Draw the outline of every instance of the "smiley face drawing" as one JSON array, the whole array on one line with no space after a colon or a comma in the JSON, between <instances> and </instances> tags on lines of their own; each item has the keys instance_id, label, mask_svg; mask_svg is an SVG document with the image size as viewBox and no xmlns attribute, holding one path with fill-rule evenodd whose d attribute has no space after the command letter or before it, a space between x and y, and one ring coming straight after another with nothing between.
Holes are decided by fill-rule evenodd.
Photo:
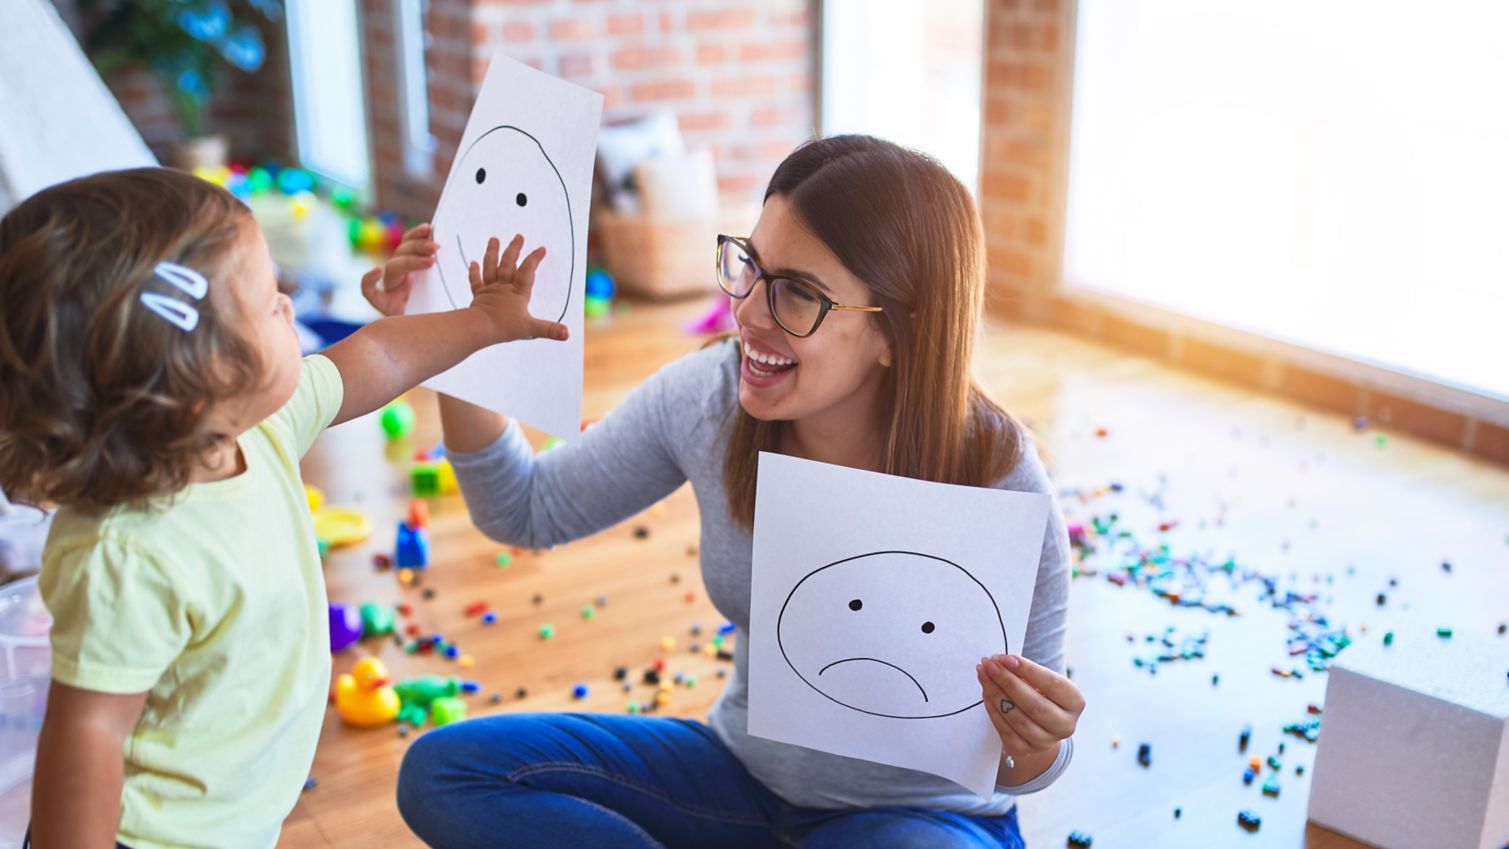
<instances>
[{"instance_id":1,"label":"smiley face drawing","mask_svg":"<svg viewBox=\"0 0 1509 849\"><path fill-rule=\"evenodd\" d=\"M434 220L436 234L448 234L436 266L444 291L453 308L467 306L472 298L468 274L469 263L482 260L488 240L497 236L505 248L516 233L525 236L522 257L543 244L548 252L538 268L531 299L531 313L537 317L563 322L570 300L574 276L575 238L570 199L560 173L536 137L515 126L503 125L487 130L461 152L444 190Z\"/></svg>"},{"instance_id":2,"label":"smiley face drawing","mask_svg":"<svg viewBox=\"0 0 1509 849\"><path fill-rule=\"evenodd\" d=\"M974 670L981 656L1008 651L1004 622L994 598L984 585L959 565L939 557L904 551L878 551L833 562L808 573L795 585L782 606L777 625L777 640L784 659L801 680L825 697L850 709L876 716L903 719L941 718L966 711L981 703L981 690Z\"/></svg>"}]
</instances>

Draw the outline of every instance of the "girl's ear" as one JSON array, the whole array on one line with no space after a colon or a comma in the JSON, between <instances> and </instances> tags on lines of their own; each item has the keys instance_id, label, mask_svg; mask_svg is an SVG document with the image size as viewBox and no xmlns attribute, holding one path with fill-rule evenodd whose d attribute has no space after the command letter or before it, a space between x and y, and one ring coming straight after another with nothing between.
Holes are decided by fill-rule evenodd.
<instances>
[{"instance_id":1,"label":"girl's ear","mask_svg":"<svg viewBox=\"0 0 1509 849\"><path fill-rule=\"evenodd\" d=\"M892 355L892 347L890 342L886 341L879 357L879 363L882 367L891 368L893 360Z\"/></svg>"}]
</instances>

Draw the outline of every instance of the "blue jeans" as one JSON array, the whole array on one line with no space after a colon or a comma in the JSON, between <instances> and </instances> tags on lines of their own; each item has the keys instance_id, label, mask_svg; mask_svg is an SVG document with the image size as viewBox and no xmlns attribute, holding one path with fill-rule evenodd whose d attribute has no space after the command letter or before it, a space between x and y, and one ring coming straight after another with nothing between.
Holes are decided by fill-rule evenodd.
<instances>
[{"instance_id":1,"label":"blue jeans","mask_svg":"<svg viewBox=\"0 0 1509 849\"><path fill-rule=\"evenodd\" d=\"M431 730L412 744L402 764L397 789L399 811L415 834L435 849L485 847L632 847L636 849L680 849L689 847L836 849L843 847L957 849L1024 848L1014 807L1000 817L973 816L949 811L896 807L838 810L799 808L784 802L751 775L705 724L681 719L590 714L512 714L475 719Z\"/></svg>"}]
</instances>

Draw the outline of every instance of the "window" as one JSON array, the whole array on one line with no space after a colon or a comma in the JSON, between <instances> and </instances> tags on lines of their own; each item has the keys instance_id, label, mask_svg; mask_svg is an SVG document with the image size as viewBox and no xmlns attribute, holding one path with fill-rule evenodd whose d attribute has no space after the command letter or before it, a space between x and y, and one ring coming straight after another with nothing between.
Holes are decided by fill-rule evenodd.
<instances>
[{"instance_id":1,"label":"window","mask_svg":"<svg viewBox=\"0 0 1509 849\"><path fill-rule=\"evenodd\" d=\"M426 68L426 57L431 38L424 27L424 17L429 0L396 0L394 7L397 57L403 128L403 155L405 171L412 177L426 179L432 176L435 141L430 129Z\"/></svg>"},{"instance_id":2,"label":"window","mask_svg":"<svg viewBox=\"0 0 1509 849\"><path fill-rule=\"evenodd\" d=\"M355 0L290 0L286 6L297 141L302 166L363 192L369 189L370 168L364 86L359 45L359 20Z\"/></svg>"},{"instance_id":3,"label":"window","mask_svg":"<svg viewBox=\"0 0 1509 849\"><path fill-rule=\"evenodd\" d=\"M1064 269L1066 286L1107 293L1500 398L1509 394L1509 96L1509 53L1502 49L1502 34L1509 31L1509 6L1502 4L1276 0L1079 0Z\"/></svg>"},{"instance_id":4,"label":"window","mask_svg":"<svg viewBox=\"0 0 1509 849\"><path fill-rule=\"evenodd\" d=\"M866 133L924 151L939 159L972 193L976 191L979 169L983 24L983 0L825 0L822 5L821 133Z\"/></svg>"}]
</instances>

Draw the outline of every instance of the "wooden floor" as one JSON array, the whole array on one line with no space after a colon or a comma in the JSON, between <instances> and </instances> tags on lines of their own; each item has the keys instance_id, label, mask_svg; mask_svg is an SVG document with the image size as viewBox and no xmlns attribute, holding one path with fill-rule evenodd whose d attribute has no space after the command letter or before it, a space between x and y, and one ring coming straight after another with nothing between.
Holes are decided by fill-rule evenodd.
<instances>
[{"instance_id":1,"label":"wooden floor","mask_svg":"<svg viewBox=\"0 0 1509 849\"><path fill-rule=\"evenodd\" d=\"M1357 639L1375 639L1388 627L1405 638L1433 638L1437 624L1491 635L1509 584L1509 473L1450 452L1375 431L1357 433L1348 421L1197 377L1078 338L1040 329L991 326L984 339L977 372L989 391L1037 431L1058 486L1072 522L1113 514L1142 543L1226 558L1320 594L1316 606ZM1263 608L1248 592L1239 618L1172 606L1142 588L1113 586L1103 573L1074 581L1068 654L1073 677L1087 695L1073 766L1054 786L1019 803L1029 846L1062 847L1071 829L1091 833L1096 847L1347 847L1359 845L1305 822L1308 779L1294 770L1313 761L1314 746L1280 732L1324 697L1324 673L1281 680L1269 668L1296 664L1286 651L1288 612ZM388 641L369 644L395 675L462 674L483 683L471 712L575 710L618 712L652 694L647 687L625 695L610 676L618 664L638 670L661 656L661 637L677 637L669 668L696 676L696 687L675 689L666 713L701 718L718 694L717 662L686 651L693 623L711 630L724 621L702 596L697 562L687 548L697 541L697 507L687 488L617 528L550 552L518 555L507 569L493 563L499 548L471 527L458 496L433 503L433 565L423 579L433 599L372 568L372 552L388 549L407 500L407 457L440 436L431 396L415 392L421 422L414 439L388 447L374 419L357 420L325 434L305 462L306 479L324 488L331 502L365 510L378 530L367 544L330 553L326 568L332 600L409 602L425 632L440 632L477 660L469 672L435 656L410 656ZM357 731L343 726L330 711L312 772L319 784L305 793L286 825L281 846L375 848L420 846L405 829L394 805L395 775L408 741L389 728ZM586 416L599 417L659 366L702 344L679 329L702 305L641 306L590 328L586 339ZM1247 756L1237 752L1237 733L1249 722L1255 729L1249 754L1269 755L1286 741L1281 793L1272 799L1240 781ZM1204 658L1160 663L1156 675L1134 665L1170 627L1175 638L1208 632ZM498 625L484 626L462 609L483 599L500 615ZM1234 818L1245 807L1263 817L1256 835L1239 831ZM335 659L336 673L346 670L363 651L348 651ZM588 699L573 701L570 688L580 681L592 689ZM588 621L580 613L601 595L608 602ZM1151 744L1151 766L1136 764L1137 746ZM536 635L546 622L557 630L549 642Z\"/></svg>"}]
</instances>

